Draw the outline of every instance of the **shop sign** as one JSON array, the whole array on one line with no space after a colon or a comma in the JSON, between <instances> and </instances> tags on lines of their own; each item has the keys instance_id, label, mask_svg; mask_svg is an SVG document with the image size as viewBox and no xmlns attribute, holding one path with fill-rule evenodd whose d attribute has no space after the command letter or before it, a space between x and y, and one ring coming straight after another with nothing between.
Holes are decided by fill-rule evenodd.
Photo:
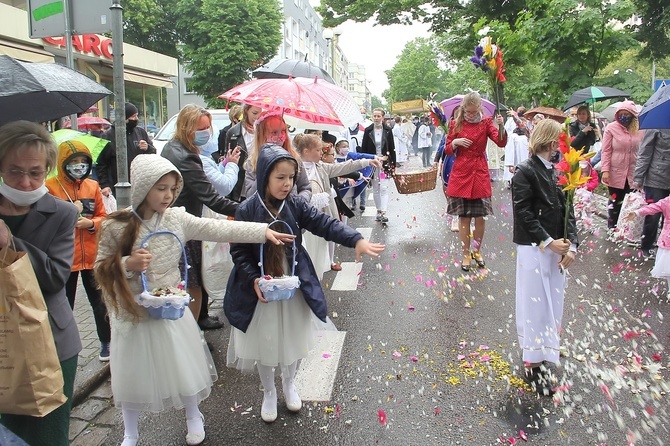
<instances>
[{"instance_id":1,"label":"shop sign","mask_svg":"<svg viewBox=\"0 0 670 446\"><path fill-rule=\"evenodd\" d=\"M94 34L85 34L81 35L72 35L72 45L75 50L83 53L106 58L112 61L112 39ZM65 37L47 37L42 39L46 43L63 48L66 46Z\"/></svg>"}]
</instances>

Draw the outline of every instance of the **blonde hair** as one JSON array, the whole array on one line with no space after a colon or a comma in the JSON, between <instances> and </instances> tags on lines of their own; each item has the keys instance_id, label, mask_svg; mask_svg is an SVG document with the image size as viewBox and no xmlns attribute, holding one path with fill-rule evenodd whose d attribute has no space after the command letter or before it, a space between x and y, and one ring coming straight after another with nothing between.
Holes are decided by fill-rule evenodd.
<instances>
[{"instance_id":1,"label":"blonde hair","mask_svg":"<svg viewBox=\"0 0 670 446\"><path fill-rule=\"evenodd\" d=\"M454 129L454 133L458 133L461 131L464 119L464 108L471 106L476 106L481 113L482 101L481 96L476 92L470 92L464 96L460 107L458 107L455 121Z\"/></svg>"},{"instance_id":2,"label":"blonde hair","mask_svg":"<svg viewBox=\"0 0 670 446\"><path fill-rule=\"evenodd\" d=\"M385 117L385 110L381 108L374 108L372 111L373 115L375 111L377 111L381 112L382 116Z\"/></svg>"},{"instance_id":3,"label":"blonde hair","mask_svg":"<svg viewBox=\"0 0 670 446\"><path fill-rule=\"evenodd\" d=\"M49 132L42 126L38 124L24 120L20 120L0 126L0 166L7 155L13 150L34 149L41 153L45 153L46 157L46 166L47 173L51 172L56 166L58 157L58 151L54 140Z\"/></svg>"},{"instance_id":4,"label":"blonde hair","mask_svg":"<svg viewBox=\"0 0 670 446\"><path fill-rule=\"evenodd\" d=\"M633 115L633 118L631 122L627 128L629 134L634 135L639 131L639 121L637 116Z\"/></svg>"},{"instance_id":5,"label":"blonde hair","mask_svg":"<svg viewBox=\"0 0 670 446\"><path fill-rule=\"evenodd\" d=\"M265 119L259 119L255 129L253 146L249 160L252 171L255 171L259 155L261 149L267 142L269 134L269 123L275 120L279 120L286 128L286 125L283 119L279 114L274 116L270 116ZM287 133L287 138L281 146L295 158L298 159L298 155L295 150L291 147L291 143Z\"/></svg>"},{"instance_id":6,"label":"blonde hair","mask_svg":"<svg viewBox=\"0 0 670 446\"><path fill-rule=\"evenodd\" d=\"M229 112L229 117L232 123L233 122L239 122L242 116L243 112L243 107L240 105L235 105L233 106L232 106Z\"/></svg>"},{"instance_id":7,"label":"blonde hair","mask_svg":"<svg viewBox=\"0 0 670 446\"><path fill-rule=\"evenodd\" d=\"M254 124L250 122L249 121L249 111L250 111L252 107L261 108L251 105L246 104L242 106L242 119L241 121L248 126L252 127Z\"/></svg>"},{"instance_id":8,"label":"blonde hair","mask_svg":"<svg viewBox=\"0 0 670 446\"><path fill-rule=\"evenodd\" d=\"M559 135L562 131L562 126L558 122L551 119L543 119L534 128L529 141L529 151L533 154L543 153L550 150L550 145L558 140Z\"/></svg>"},{"instance_id":9,"label":"blonde hair","mask_svg":"<svg viewBox=\"0 0 670 446\"><path fill-rule=\"evenodd\" d=\"M313 134L296 134L293 139L293 145L298 153L298 154L302 156L302 154L305 150L314 148L315 147L321 147L323 143L321 139L317 135Z\"/></svg>"},{"instance_id":10,"label":"blonde hair","mask_svg":"<svg viewBox=\"0 0 670 446\"><path fill-rule=\"evenodd\" d=\"M179 142L190 151L199 155L199 150L194 143L195 132L198 126L198 122L202 116L207 116L210 124L209 131L212 132L211 128L212 118L210 113L202 107L194 104L188 104L181 109L177 118L176 129L173 139L177 140Z\"/></svg>"}]
</instances>

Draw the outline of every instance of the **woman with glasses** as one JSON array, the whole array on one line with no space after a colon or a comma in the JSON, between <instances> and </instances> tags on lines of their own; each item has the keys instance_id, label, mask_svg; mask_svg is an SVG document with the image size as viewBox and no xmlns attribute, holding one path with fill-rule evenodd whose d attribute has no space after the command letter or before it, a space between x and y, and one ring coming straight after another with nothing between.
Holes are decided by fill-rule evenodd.
<instances>
[{"instance_id":1,"label":"woman with glasses","mask_svg":"<svg viewBox=\"0 0 670 446\"><path fill-rule=\"evenodd\" d=\"M67 446L71 405L78 354L82 347L76 323L66 295L66 283L70 276L74 250L74 231L78 218L78 210L73 204L56 198L48 193L45 181L48 172L56 167L58 154L54 140L44 127L25 121L16 121L0 127L0 238L0 249L10 245L12 238L17 251L26 252L32 264L46 304L56 349L61 366L64 382L63 390L67 400L64 404L44 417L36 417L2 414L0 420L2 424L32 446Z\"/></svg>"},{"instance_id":2,"label":"woman with glasses","mask_svg":"<svg viewBox=\"0 0 670 446\"><path fill-rule=\"evenodd\" d=\"M484 235L485 227L484 217L493 213L491 197L492 193L491 182L486 155L487 140L490 138L499 147L505 147L507 140L506 132L499 134L498 128L503 125L503 117L499 114L494 121L492 117L483 117L481 96L477 93L473 92L464 96L462 103L457 113L455 121L448 134L445 146L446 156L456 155L447 188L448 204L447 214L459 216L459 236L463 251L463 259L461 263L461 269L466 272L471 270L471 262L475 262L480 269L486 266L480 251ZM470 236L470 224L473 217L475 222L473 241Z\"/></svg>"}]
</instances>

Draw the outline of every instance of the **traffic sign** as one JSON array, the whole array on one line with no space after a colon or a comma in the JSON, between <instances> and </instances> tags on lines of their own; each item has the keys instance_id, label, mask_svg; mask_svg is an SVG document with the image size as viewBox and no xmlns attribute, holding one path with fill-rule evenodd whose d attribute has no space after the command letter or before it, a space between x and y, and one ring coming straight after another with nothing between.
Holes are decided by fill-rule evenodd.
<instances>
[{"instance_id":1,"label":"traffic sign","mask_svg":"<svg viewBox=\"0 0 670 446\"><path fill-rule=\"evenodd\" d=\"M28 0L30 38L38 38L62 36L65 32L64 1L69 1L72 18L71 34L100 34L111 31L110 9L112 0Z\"/></svg>"},{"instance_id":2,"label":"traffic sign","mask_svg":"<svg viewBox=\"0 0 670 446\"><path fill-rule=\"evenodd\" d=\"M666 87L664 86L670 85L670 79L660 79L662 80L657 80L655 81L654 90L655 91L659 90L662 87Z\"/></svg>"}]
</instances>

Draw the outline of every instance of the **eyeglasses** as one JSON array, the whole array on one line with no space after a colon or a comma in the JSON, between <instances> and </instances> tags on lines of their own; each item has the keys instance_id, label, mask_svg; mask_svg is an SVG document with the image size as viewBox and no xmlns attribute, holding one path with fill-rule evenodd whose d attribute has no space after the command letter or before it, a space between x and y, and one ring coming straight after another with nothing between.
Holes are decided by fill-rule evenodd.
<instances>
[{"instance_id":1,"label":"eyeglasses","mask_svg":"<svg viewBox=\"0 0 670 446\"><path fill-rule=\"evenodd\" d=\"M1 174L7 178L18 181L22 180L24 176L28 176L30 180L36 182L44 180L46 176L47 170L34 170L26 171L19 169L10 169L7 171L0 171Z\"/></svg>"}]
</instances>

